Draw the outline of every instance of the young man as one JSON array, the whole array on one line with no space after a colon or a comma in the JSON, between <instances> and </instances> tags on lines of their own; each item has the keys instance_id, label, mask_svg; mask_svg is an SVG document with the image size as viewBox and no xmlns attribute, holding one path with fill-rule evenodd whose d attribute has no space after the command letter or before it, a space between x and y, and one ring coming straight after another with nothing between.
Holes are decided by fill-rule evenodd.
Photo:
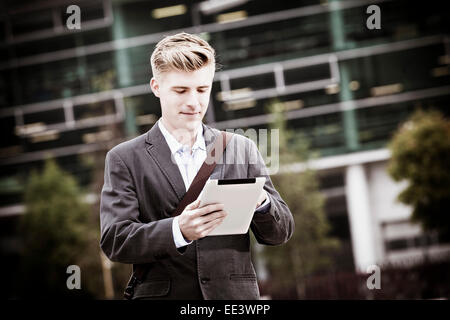
<instances>
[{"instance_id":1,"label":"young man","mask_svg":"<svg viewBox=\"0 0 450 320\"><path fill-rule=\"evenodd\" d=\"M251 261L249 234L206 237L224 220L223 204L214 204L199 208L198 200L188 205L180 215L174 218L170 216L186 192L205 159L208 146L220 135L219 131L203 124L202 120L207 110L215 69L215 51L207 42L194 35L180 33L163 39L157 45L151 57L153 77L150 82L151 90L160 100L162 116L148 132L136 138L118 145L108 152L105 163L104 184L101 195L101 248L112 261L131 264L147 264L149 270L144 281L135 287L134 299L260 299L255 271ZM233 179L266 176L266 183L251 224L251 229L259 243L270 245L282 244L290 238L295 228L291 212L274 187L256 145L249 139L235 133L210 177L214 179Z\"/></svg>"}]
</instances>

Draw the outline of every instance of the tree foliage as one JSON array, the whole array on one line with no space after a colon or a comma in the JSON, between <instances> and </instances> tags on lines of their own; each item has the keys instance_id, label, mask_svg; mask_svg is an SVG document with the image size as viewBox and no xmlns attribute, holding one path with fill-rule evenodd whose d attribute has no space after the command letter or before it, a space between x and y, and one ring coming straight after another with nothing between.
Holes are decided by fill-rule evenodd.
<instances>
[{"instance_id":1,"label":"tree foliage","mask_svg":"<svg viewBox=\"0 0 450 320\"><path fill-rule=\"evenodd\" d=\"M421 223L425 230L436 230L443 238L450 239L450 172L449 168L450 160L450 121L444 118L442 114L436 111L428 111L418 110L398 129L389 145L392 155L389 164L388 171L395 181L405 180L409 185L399 194L398 200L403 203L413 207L412 220Z\"/></svg>"},{"instance_id":2,"label":"tree foliage","mask_svg":"<svg viewBox=\"0 0 450 320\"><path fill-rule=\"evenodd\" d=\"M278 290L295 286L298 299L305 296L304 278L328 266L332 261L327 253L331 250L339 248L339 241L328 235L330 227L324 211L324 197L320 191L316 174L313 170L306 168L306 170L298 173L282 172L271 177L277 190L288 205L293 215L295 224L295 231L291 239L284 246L270 247L264 247L263 251L271 280L271 287ZM305 162L311 154L307 141L303 136L294 133L286 128L286 123L279 103L275 101L270 105L269 109L276 118L272 125L272 129L279 129L279 141L280 165L290 164L294 162Z\"/></svg>"},{"instance_id":3,"label":"tree foliage","mask_svg":"<svg viewBox=\"0 0 450 320\"><path fill-rule=\"evenodd\" d=\"M53 160L47 160L42 173L32 172L25 190L25 197L26 213L22 216L20 224L20 233L22 237L22 255L20 284L20 296L31 296L39 298L48 297L78 296L93 297L85 280L92 275L84 274L88 270L82 267L86 264L86 255L92 254L88 247L97 239L95 233L89 226L90 206L81 199L81 193L75 179L60 169ZM79 265L81 269L81 275L82 283L81 290L68 290L66 284L67 278L71 275L66 273L66 268L71 265ZM98 254L93 260L99 260Z\"/></svg>"}]
</instances>

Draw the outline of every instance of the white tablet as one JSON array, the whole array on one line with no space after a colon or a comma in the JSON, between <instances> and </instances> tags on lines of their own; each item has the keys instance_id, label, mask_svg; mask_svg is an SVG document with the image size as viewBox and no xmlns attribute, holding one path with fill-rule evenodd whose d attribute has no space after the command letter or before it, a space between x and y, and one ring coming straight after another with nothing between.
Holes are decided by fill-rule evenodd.
<instances>
[{"instance_id":1,"label":"white tablet","mask_svg":"<svg viewBox=\"0 0 450 320\"><path fill-rule=\"evenodd\" d=\"M248 230L259 198L263 190L264 185L266 181L266 177L256 177L258 178L242 179L211 179L207 181L200 195L200 207L210 204L217 203L224 203L224 209L228 214L220 225L213 230L208 236L239 234L245 234Z\"/></svg>"}]
</instances>

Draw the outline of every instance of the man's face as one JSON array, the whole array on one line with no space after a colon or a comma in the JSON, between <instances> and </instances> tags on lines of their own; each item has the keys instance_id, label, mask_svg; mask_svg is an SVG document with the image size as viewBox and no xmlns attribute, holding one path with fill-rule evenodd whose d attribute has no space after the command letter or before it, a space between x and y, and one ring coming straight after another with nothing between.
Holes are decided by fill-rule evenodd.
<instances>
[{"instance_id":1,"label":"man's face","mask_svg":"<svg viewBox=\"0 0 450 320\"><path fill-rule=\"evenodd\" d=\"M180 130L187 130L190 132L194 132L201 122L207 110L215 70L213 65L211 64L193 72L173 71L160 74L157 78L152 78L150 84L153 92L160 100L163 122L169 131Z\"/></svg>"}]
</instances>

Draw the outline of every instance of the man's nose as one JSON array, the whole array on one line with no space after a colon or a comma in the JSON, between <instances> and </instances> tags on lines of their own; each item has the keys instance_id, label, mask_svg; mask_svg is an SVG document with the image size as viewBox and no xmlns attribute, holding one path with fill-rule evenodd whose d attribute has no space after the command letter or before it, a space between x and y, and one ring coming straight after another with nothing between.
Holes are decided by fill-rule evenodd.
<instances>
[{"instance_id":1,"label":"man's nose","mask_svg":"<svg viewBox=\"0 0 450 320\"><path fill-rule=\"evenodd\" d=\"M187 102L186 102L189 107L194 110L200 108L200 102L199 97L196 92L192 92L189 96Z\"/></svg>"}]
</instances>

